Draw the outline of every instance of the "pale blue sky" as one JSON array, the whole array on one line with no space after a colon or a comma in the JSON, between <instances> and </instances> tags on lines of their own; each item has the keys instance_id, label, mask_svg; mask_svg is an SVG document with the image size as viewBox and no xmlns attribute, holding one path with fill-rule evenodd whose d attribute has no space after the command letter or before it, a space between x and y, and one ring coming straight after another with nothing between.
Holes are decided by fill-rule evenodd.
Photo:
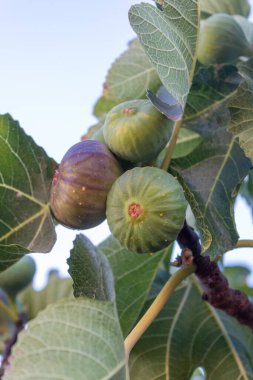
<instances>
[{"instance_id":1,"label":"pale blue sky","mask_svg":"<svg viewBox=\"0 0 253 380\"><path fill-rule=\"evenodd\" d=\"M109 67L116 57L125 50L127 42L135 36L128 22L128 7L140 1L121 0L99 1L67 0L0 0L1 19L0 28L0 50L1 54L0 67L0 114L9 112L34 139L39 145L43 146L49 155L59 161L69 147L78 141L80 137L95 120L92 116L92 107L102 91L102 85ZM66 261L76 232L58 226L58 240L52 252L46 255L36 255L38 265L37 284L41 283L45 273L50 266L61 268L62 273L66 273ZM252 224L249 212L242 201L236 215L241 236L245 238L252 237ZM105 222L102 226L84 232L94 243L98 243L109 233ZM226 255L232 260L242 259L250 262L252 269L253 250L244 250L240 255L238 251Z\"/></svg>"}]
</instances>

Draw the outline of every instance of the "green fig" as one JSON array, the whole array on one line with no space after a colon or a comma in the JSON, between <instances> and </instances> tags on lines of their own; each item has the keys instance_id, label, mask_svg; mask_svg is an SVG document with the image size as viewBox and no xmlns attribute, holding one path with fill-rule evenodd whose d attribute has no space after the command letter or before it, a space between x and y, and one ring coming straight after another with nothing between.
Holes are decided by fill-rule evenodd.
<instances>
[{"instance_id":1,"label":"green fig","mask_svg":"<svg viewBox=\"0 0 253 380\"><path fill-rule=\"evenodd\" d=\"M231 62L237 59L241 56L251 56L253 52L252 47L246 37L241 27L234 17L227 14L219 13L213 15L201 23L201 27L200 32L197 53L197 57L200 63L204 65L226 63Z\"/></svg>"},{"instance_id":2,"label":"green fig","mask_svg":"<svg viewBox=\"0 0 253 380\"><path fill-rule=\"evenodd\" d=\"M121 175L123 171L117 160L104 144L98 141L92 140L84 140L71 147L64 156L54 176L51 188L50 199L50 204L52 213L58 222L68 227L76 229L86 229L94 227L101 223L105 219L106 197L114 181Z\"/></svg>"},{"instance_id":3,"label":"green fig","mask_svg":"<svg viewBox=\"0 0 253 380\"><path fill-rule=\"evenodd\" d=\"M105 141L111 151L119 157L125 160L133 162L146 162L156 157L165 146L169 139L172 131L173 121L169 120L155 108L149 100L135 99L120 104L111 109L107 115L103 126L103 130Z\"/></svg>"},{"instance_id":4,"label":"green fig","mask_svg":"<svg viewBox=\"0 0 253 380\"><path fill-rule=\"evenodd\" d=\"M108 195L107 201L106 212L108 224L111 231L114 236L121 244L129 250L140 253L151 252L156 252L167 246L175 240L183 225L185 218L187 204L182 187L174 177L165 171L154 167L136 167L126 172L115 181Z\"/></svg>"},{"instance_id":5,"label":"green fig","mask_svg":"<svg viewBox=\"0 0 253 380\"><path fill-rule=\"evenodd\" d=\"M4 271L0 273L0 288L4 290L9 296L9 297L13 298L21 291L32 282L34 275L36 271L36 267L34 259L30 256L23 256L20 260L10 267Z\"/></svg>"}]
</instances>

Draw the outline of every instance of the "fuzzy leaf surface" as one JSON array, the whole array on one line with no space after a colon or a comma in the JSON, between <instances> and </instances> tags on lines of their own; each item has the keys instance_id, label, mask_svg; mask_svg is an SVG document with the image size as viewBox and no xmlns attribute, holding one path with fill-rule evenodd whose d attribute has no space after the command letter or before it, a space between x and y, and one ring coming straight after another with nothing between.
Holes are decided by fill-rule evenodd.
<instances>
[{"instance_id":1,"label":"fuzzy leaf surface","mask_svg":"<svg viewBox=\"0 0 253 380\"><path fill-rule=\"evenodd\" d=\"M185 194L193 211L202 240L203 252L207 251L210 256L215 257L223 254L234 247L238 239L234 218L233 206L235 198L239 190L239 186L249 171L251 164L244 154L237 141L226 129L230 120L230 115L227 109L223 108L209 115L205 118L200 118L193 129L200 134L202 138L202 142L192 153L185 157L173 161L173 166L181 178L181 182L185 190Z\"/></svg>"},{"instance_id":2,"label":"fuzzy leaf surface","mask_svg":"<svg viewBox=\"0 0 253 380\"><path fill-rule=\"evenodd\" d=\"M149 61L139 41L137 39L130 43L128 48L113 64L107 75L104 87L104 97L111 100L122 102L131 99L144 98L148 88L155 91L161 83L155 69Z\"/></svg>"},{"instance_id":3,"label":"fuzzy leaf surface","mask_svg":"<svg viewBox=\"0 0 253 380\"><path fill-rule=\"evenodd\" d=\"M35 143L31 137L27 136L17 121L13 120L11 116L7 114L0 116L0 148L1 154L0 167L0 242L5 253L1 252L0 261L0 271L9 265L8 261L15 262L17 255L22 255L28 251L45 252L50 251L54 244L56 239L55 231L50 214L49 205L49 191L56 163L46 155L45 151ZM10 245L11 248L3 247ZM10 255L6 254L9 249Z\"/></svg>"},{"instance_id":4,"label":"fuzzy leaf surface","mask_svg":"<svg viewBox=\"0 0 253 380\"><path fill-rule=\"evenodd\" d=\"M191 84L192 71L195 64L195 59L196 43L198 34L199 14L198 1L192 0L188 0L181 2L174 0L164 0L162 1L157 1L158 7L145 3L138 4L131 7L129 13L129 17L130 23L133 29L137 34L142 45L146 53L157 72L164 86L175 99L184 107Z\"/></svg>"},{"instance_id":5,"label":"fuzzy leaf surface","mask_svg":"<svg viewBox=\"0 0 253 380\"><path fill-rule=\"evenodd\" d=\"M118 241L111 236L98 246L99 250L106 256L112 268L115 280L116 301L119 315L120 322L124 336L128 333L130 329L136 320L143 306L159 266L166 254L166 249L160 252L152 255L144 254L142 255L127 251L126 249L122 247Z\"/></svg>"},{"instance_id":6,"label":"fuzzy leaf surface","mask_svg":"<svg viewBox=\"0 0 253 380\"><path fill-rule=\"evenodd\" d=\"M253 97L253 58L245 62L238 64L239 72L244 79L240 85L237 92L236 97L233 98L229 104L231 115L231 122L228 129L232 132L235 137L238 137L241 148L245 151L246 156L250 158L252 163L253 163Z\"/></svg>"},{"instance_id":7,"label":"fuzzy leaf surface","mask_svg":"<svg viewBox=\"0 0 253 380\"><path fill-rule=\"evenodd\" d=\"M3 380L44 380L49 378L53 379L70 380L125 380L125 362L122 336L114 303L91 300L80 297L76 300L65 299L49 306L28 324L28 328L20 333L18 341L13 350L13 354L10 361L10 367L6 372Z\"/></svg>"},{"instance_id":8,"label":"fuzzy leaf surface","mask_svg":"<svg viewBox=\"0 0 253 380\"><path fill-rule=\"evenodd\" d=\"M114 281L111 269L107 259L103 254L99 253L95 247L87 237L79 233L74 241L74 246L70 253L70 257L67 261L69 268L69 272L73 280L74 295L75 297L86 296L93 299L113 301L115 299L114 288Z\"/></svg>"},{"instance_id":9,"label":"fuzzy leaf surface","mask_svg":"<svg viewBox=\"0 0 253 380\"><path fill-rule=\"evenodd\" d=\"M189 280L186 284L175 291L169 301L132 351L129 366L131 380L143 379L148 380L154 379L165 380L189 380L197 367L204 367L207 380L225 380L230 379L251 380L253 376L253 361L252 357L253 343L253 336L249 328L241 325L237 321L221 312L216 311L201 299L202 291L194 280ZM145 310L149 305L152 300L146 304Z\"/></svg>"},{"instance_id":10,"label":"fuzzy leaf surface","mask_svg":"<svg viewBox=\"0 0 253 380\"><path fill-rule=\"evenodd\" d=\"M250 10L250 6L248 0L200 0L201 13L202 12L207 17L215 13L225 13L233 15L240 15L246 17L248 17Z\"/></svg>"}]
</instances>

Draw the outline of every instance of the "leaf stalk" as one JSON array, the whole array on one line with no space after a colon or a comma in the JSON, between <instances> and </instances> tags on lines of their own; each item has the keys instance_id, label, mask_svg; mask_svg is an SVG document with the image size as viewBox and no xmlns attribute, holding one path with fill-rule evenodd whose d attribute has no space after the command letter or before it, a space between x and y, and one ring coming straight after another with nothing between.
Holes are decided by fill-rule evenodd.
<instances>
[{"instance_id":1,"label":"leaf stalk","mask_svg":"<svg viewBox=\"0 0 253 380\"><path fill-rule=\"evenodd\" d=\"M247 240L241 239L243 240L239 240L236 245L235 249L240 248L253 248L253 240Z\"/></svg>"},{"instance_id":2,"label":"leaf stalk","mask_svg":"<svg viewBox=\"0 0 253 380\"><path fill-rule=\"evenodd\" d=\"M175 289L181 282L195 271L196 268L194 264L193 266L189 267L182 268L173 274L164 286L161 291L156 298L149 308L140 320L126 338L124 343L125 349L126 360L128 360L131 350L154 320L162 309Z\"/></svg>"}]
</instances>

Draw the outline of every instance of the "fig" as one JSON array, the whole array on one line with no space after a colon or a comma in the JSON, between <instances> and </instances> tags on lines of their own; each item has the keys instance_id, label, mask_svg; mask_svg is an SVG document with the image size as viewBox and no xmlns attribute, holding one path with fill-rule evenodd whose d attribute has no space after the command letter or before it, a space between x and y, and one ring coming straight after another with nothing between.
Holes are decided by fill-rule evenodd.
<instances>
[{"instance_id":1,"label":"fig","mask_svg":"<svg viewBox=\"0 0 253 380\"><path fill-rule=\"evenodd\" d=\"M21 291L32 282L34 275L36 271L36 267L35 262L33 258L29 256L23 256L20 260L10 267L8 268L0 274L0 288L4 290L8 295L9 297L13 298Z\"/></svg>"},{"instance_id":2,"label":"fig","mask_svg":"<svg viewBox=\"0 0 253 380\"><path fill-rule=\"evenodd\" d=\"M136 99L124 102L112 108L106 117L103 127L103 131L106 144L113 153L122 159L133 162L146 162L156 157L160 151L164 148L170 137L172 131L173 121L169 120L155 108L149 100L139 99Z\"/></svg>"},{"instance_id":3,"label":"fig","mask_svg":"<svg viewBox=\"0 0 253 380\"><path fill-rule=\"evenodd\" d=\"M114 181L121 175L123 171L117 160L104 144L98 141L92 140L84 140L74 145L67 151L55 173L51 186L50 201L50 205L52 213L56 220L67 227L75 229L87 229L99 225L105 218L105 212L107 195Z\"/></svg>"},{"instance_id":4,"label":"fig","mask_svg":"<svg viewBox=\"0 0 253 380\"><path fill-rule=\"evenodd\" d=\"M231 16L227 14L219 13L213 15L201 23L201 27L200 32L197 53L197 57L200 63L204 65L226 63L231 62L242 56L251 56L253 51L239 23Z\"/></svg>"},{"instance_id":5,"label":"fig","mask_svg":"<svg viewBox=\"0 0 253 380\"><path fill-rule=\"evenodd\" d=\"M155 252L160 250L168 245L175 240L183 225L185 218L187 204L182 187L176 179L170 174L163 170L153 167L136 167L126 172L115 181L108 195L106 210L107 219L110 230L114 236L122 245L131 251L140 253Z\"/></svg>"}]
</instances>

